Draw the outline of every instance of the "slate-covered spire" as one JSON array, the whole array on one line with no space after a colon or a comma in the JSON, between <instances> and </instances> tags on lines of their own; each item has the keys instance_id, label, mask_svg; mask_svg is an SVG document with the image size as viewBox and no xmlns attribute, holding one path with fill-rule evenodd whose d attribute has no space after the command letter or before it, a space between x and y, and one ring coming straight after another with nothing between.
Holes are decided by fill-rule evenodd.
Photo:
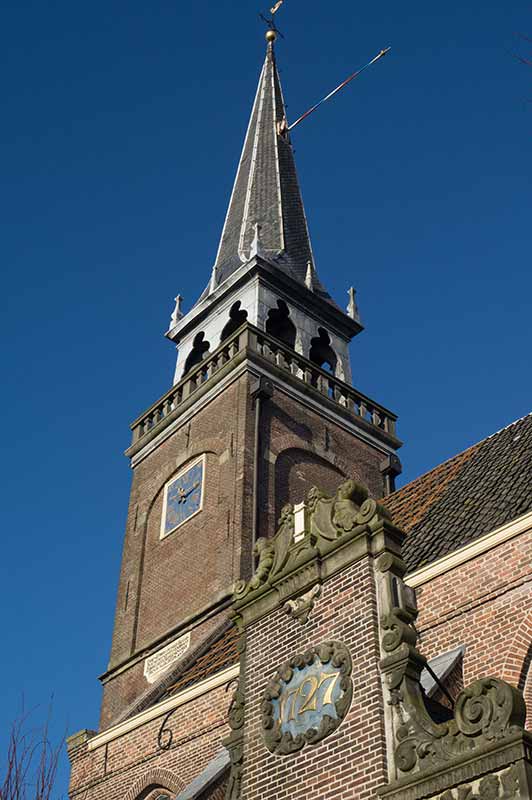
<instances>
[{"instance_id":1,"label":"slate-covered spire","mask_svg":"<svg viewBox=\"0 0 532 800\"><path fill-rule=\"evenodd\" d=\"M309 262L314 266L311 244L296 171L293 152L288 133L284 101L272 41L268 45L265 59L223 230L210 285L211 291L225 280L254 254L259 243L261 256L304 285ZM327 296L316 279L315 292Z\"/></svg>"}]
</instances>

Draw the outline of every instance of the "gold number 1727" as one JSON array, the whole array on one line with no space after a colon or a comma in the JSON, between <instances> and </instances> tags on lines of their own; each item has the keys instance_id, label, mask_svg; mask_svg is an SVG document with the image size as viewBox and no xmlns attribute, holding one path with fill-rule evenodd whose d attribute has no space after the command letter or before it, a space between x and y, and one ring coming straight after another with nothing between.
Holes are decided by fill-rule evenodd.
<instances>
[{"instance_id":1,"label":"gold number 1727","mask_svg":"<svg viewBox=\"0 0 532 800\"><path fill-rule=\"evenodd\" d=\"M302 714L308 711L316 711L317 709L319 691L324 684L328 683L323 699L322 705L332 704L333 690L339 677L339 673L321 673L319 678L312 675L305 678L299 686L286 693L281 700L280 707L280 715L281 721L292 721L296 719L296 714ZM300 697L304 700L296 713L296 702L298 697ZM285 709L289 713L285 719Z\"/></svg>"}]
</instances>

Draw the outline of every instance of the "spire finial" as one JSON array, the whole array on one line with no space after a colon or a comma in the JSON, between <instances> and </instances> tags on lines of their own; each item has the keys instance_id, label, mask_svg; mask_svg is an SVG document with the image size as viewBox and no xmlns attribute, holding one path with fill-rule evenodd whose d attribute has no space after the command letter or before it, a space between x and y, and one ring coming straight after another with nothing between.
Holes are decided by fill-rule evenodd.
<instances>
[{"instance_id":1,"label":"spire finial","mask_svg":"<svg viewBox=\"0 0 532 800\"><path fill-rule=\"evenodd\" d=\"M270 9L271 18L269 18L261 13L260 18L267 24L268 28L265 37L269 45L273 45L278 35L282 37L282 33L277 29L274 19L275 15L282 5L285 0L278 0Z\"/></svg>"},{"instance_id":2,"label":"spire finial","mask_svg":"<svg viewBox=\"0 0 532 800\"><path fill-rule=\"evenodd\" d=\"M250 259L254 257L259 257L263 255L260 240L260 233L261 227L259 223L255 223L254 228L254 234L251 246L249 257Z\"/></svg>"},{"instance_id":3,"label":"spire finial","mask_svg":"<svg viewBox=\"0 0 532 800\"><path fill-rule=\"evenodd\" d=\"M354 287L350 287L348 291L349 299L349 303L347 309L348 316L350 316L354 321L360 322L359 312L356 300L356 291Z\"/></svg>"},{"instance_id":4,"label":"spire finial","mask_svg":"<svg viewBox=\"0 0 532 800\"><path fill-rule=\"evenodd\" d=\"M313 289L313 272L314 274L313 266L311 260L308 260L307 264L307 268L305 280L305 284L308 289L312 291Z\"/></svg>"},{"instance_id":5,"label":"spire finial","mask_svg":"<svg viewBox=\"0 0 532 800\"><path fill-rule=\"evenodd\" d=\"M181 308L183 298L179 293L175 298L175 302L176 304L173 312L171 317L170 326L171 330L180 320L184 316L183 312Z\"/></svg>"}]
</instances>

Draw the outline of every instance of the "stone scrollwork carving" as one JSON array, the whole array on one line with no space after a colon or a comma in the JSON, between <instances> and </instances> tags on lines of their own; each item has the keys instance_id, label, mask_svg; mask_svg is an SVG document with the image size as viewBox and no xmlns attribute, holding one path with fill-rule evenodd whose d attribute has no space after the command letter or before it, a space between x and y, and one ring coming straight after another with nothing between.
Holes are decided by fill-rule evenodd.
<instances>
[{"instance_id":1,"label":"stone scrollwork carving","mask_svg":"<svg viewBox=\"0 0 532 800\"><path fill-rule=\"evenodd\" d=\"M507 683L494 677L488 677L475 681L458 695L455 705L453 718L447 722L435 722L427 711L420 683L420 675L427 662L416 649L417 634L413 625L417 612L412 592L401 579L406 568L399 558L385 554L378 563L380 603L382 611L380 620L382 660L381 667L388 692L387 712L391 717L394 740L395 766L397 778L452 766L466 754L482 753L493 745L507 741L523 730L526 712L522 694ZM447 793L446 800L474 800L473 795L454 795ZM479 796L488 800L487 779Z\"/></svg>"},{"instance_id":2,"label":"stone scrollwork carving","mask_svg":"<svg viewBox=\"0 0 532 800\"><path fill-rule=\"evenodd\" d=\"M231 733L223 742L230 755L230 770L228 783L225 796L225 800L240 800L241 792L241 780L243 764L243 730L245 718L245 697L240 684L240 680L237 680L237 684L232 697L228 712L228 722L231 729Z\"/></svg>"},{"instance_id":3,"label":"stone scrollwork carving","mask_svg":"<svg viewBox=\"0 0 532 800\"><path fill-rule=\"evenodd\" d=\"M314 486L309 492L306 501L305 530L294 537L294 506L286 505L282 510L276 535L271 540L259 539L255 547L255 554L258 558L257 568L251 580L237 582L234 593L234 600L237 604L270 588L286 575L292 573L306 562L329 552L342 541L371 531L372 527L384 520L389 520L389 514L379 503L368 497L368 490L353 480L346 480L338 489L333 497L328 496Z\"/></svg>"},{"instance_id":4,"label":"stone scrollwork carving","mask_svg":"<svg viewBox=\"0 0 532 800\"><path fill-rule=\"evenodd\" d=\"M495 678L487 678L476 681L464 690L458 697L454 713L454 719L447 723L434 724L424 706L421 696L417 698L407 678L399 690L396 705L399 713L403 712L405 719L397 729L396 761L399 768L403 773L444 765L464 753L483 748L488 744L503 740L523 728L525 716L522 698L514 688Z\"/></svg>"},{"instance_id":5,"label":"stone scrollwork carving","mask_svg":"<svg viewBox=\"0 0 532 800\"><path fill-rule=\"evenodd\" d=\"M240 655L240 677L233 680L226 686L226 691L234 687L227 714L227 721L231 730L230 734L222 741L229 754L230 760L230 772L225 794L225 800L241 800L241 786L244 757L245 696L243 678L245 674L246 654L246 636L241 634L238 644L238 651Z\"/></svg>"},{"instance_id":6,"label":"stone scrollwork carving","mask_svg":"<svg viewBox=\"0 0 532 800\"><path fill-rule=\"evenodd\" d=\"M524 706L521 693L508 684L496 678L486 678L475 682L461 692L457 700L455 710L455 719L458 732L465 737L473 737L482 736L488 740L494 740L502 738L509 733L515 732L524 722L526 712Z\"/></svg>"},{"instance_id":7,"label":"stone scrollwork carving","mask_svg":"<svg viewBox=\"0 0 532 800\"><path fill-rule=\"evenodd\" d=\"M277 755L287 755L298 751L307 745L316 744L334 731L341 724L352 702L353 688L351 676L352 664L350 653L341 642L329 641L293 657L281 666L276 674L266 687L261 706L261 714L264 739L269 750Z\"/></svg>"}]
</instances>

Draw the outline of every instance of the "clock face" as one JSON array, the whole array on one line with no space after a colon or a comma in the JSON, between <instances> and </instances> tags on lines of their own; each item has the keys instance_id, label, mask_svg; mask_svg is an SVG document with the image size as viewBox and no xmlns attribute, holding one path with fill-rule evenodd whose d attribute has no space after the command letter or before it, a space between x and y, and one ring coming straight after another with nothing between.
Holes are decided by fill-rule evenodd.
<instances>
[{"instance_id":1,"label":"clock face","mask_svg":"<svg viewBox=\"0 0 532 800\"><path fill-rule=\"evenodd\" d=\"M204 474L204 457L201 457L169 482L165 487L163 503L163 509L160 539L165 537L193 516L202 510Z\"/></svg>"}]
</instances>

